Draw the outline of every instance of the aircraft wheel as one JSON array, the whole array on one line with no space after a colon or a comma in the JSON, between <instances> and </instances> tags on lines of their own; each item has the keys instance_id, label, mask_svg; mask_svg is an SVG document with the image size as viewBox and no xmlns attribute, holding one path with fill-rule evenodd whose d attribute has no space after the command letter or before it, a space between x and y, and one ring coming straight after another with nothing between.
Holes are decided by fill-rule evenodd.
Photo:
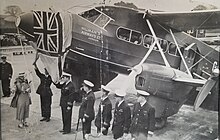
<instances>
[{"instance_id":1,"label":"aircraft wheel","mask_svg":"<svg viewBox=\"0 0 220 140\"><path fill-rule=\"evenodd\" d=\"M164 118L156 118L155 129L161 129L165 126L167 122L167 118L166 117Z\"/></svg>"}]
</instances>

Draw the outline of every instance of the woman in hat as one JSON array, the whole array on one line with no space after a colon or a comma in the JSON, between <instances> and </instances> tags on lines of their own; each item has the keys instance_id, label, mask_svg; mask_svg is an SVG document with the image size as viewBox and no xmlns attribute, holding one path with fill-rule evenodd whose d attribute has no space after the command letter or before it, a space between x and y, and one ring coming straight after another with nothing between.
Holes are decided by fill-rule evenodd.
<instances>
[{"instance_id":1,"label":"woman in hat","mask_svg":"<svg viewBox=\"0 0 220 140\"><path fill-rule=\"evenodd\" d=\"M112 118L112 104L108 96L108 95L110 91L111 90L106 87L107 86L102 85L101 88L102 94L103 92L99 106L98 112L96 116L95 123L96 128L97 126L97 131L98 135L96 136L100 136L101 134L101 130L103 135L107 135L108 131L108 129L110 126L110 122Z\"/></svg>"},{"instance_id":2,"label":"woman in hat","mask_svg":"<svg viewBox=\"0 0 220 140\"><path fill-rule=\"evenodd\" d=\"M20 121L19 125L18 126L19 128L23 128L24 126L26 127L28 126L26 121L26 118L30 117L29 116L29 106L31 103L30 97L31 89L29 84L28 83L27 79L25 79L24 74L23 76L23 72L21 75L20 73L17 79L16 77L15 84L15 94L17 94L18 95L16 115L16 119Z\"/></svg>"},{"instance_id":3,"label":"woman in hat","mask_svg":"<svg viewBox=\"0 0 220 140\"><path fill-rule=\"evenodd\" d=\"M134 140L147 140L148 135L153 135L153 133L155 125L155 109L148 103L148 99L150 94L148 92L141 90L137 90L137 98L138 96L137 102L134 106L133 113L132 121L130 131L132 136Z\"/></svg>"},{"instance_id":4,"label":"woman in hat","mask_svg":"<svg viewBox=\"0 0 220 140\"><path fill-rule=\"evenodd\" d=\"M91 124L92 120L94 120L95 115L94 106L95 100L95 96L92 90L92 89L94 86L95 85L91 82L87 80L84 80L83 83L83 89L85 92L85 96L80 107L79 112L79 119L83 120L82 121L83 127L83 138L84 140L88 139L88 138L91 133Z\"/></svg>"}]
</instances>

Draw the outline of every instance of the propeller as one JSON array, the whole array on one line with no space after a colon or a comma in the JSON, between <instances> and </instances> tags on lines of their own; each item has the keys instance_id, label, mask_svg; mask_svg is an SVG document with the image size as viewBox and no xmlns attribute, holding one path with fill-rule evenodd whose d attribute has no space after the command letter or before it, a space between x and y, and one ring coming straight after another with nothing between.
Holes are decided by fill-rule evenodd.
<instances>
[{"instance_id":1,"label":"propeller","mask_svg":"<svg viewBox=\"0 0 220 140\"><path fill-rule=\"evenodd\" d=\"M214 86L218 79L217 77L219 76L219 69L217 67L217 62L214 62L212 70L212 76L210 76L210 77L203 86L198 94L194 103L194 110L197 110L199 107L203 102L206 98L209 93Z\"/></svg>"}]
</instances>

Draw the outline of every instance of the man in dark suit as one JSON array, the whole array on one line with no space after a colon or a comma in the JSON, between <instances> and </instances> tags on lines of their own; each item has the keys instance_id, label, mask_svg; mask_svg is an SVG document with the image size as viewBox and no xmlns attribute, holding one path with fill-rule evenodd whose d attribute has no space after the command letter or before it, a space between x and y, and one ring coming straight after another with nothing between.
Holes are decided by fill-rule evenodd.
<instances>
[{"instance_id":1,"label":"man in dark suit","mask_svg":"<svg viewBox=\"0 0 220 140\"><path fill-rule=\"evenodd\" d=\"M138 97L137 102L134 106L132 121L130 131L133 138L133 139L138 140L147 140L148 135L153 135L153 133L155 125L155 109L146 101L148 101L148 97L150 94L145 91L141 90L137 90L137 95Z\"/></svg>"},{"instance_id":2,"label":"man in dark suit","mask_svg":"<svg viewBox=\"0 0 220 140\"><path fill-rule=\"evenodd\" d=\"M85 92L85 97L84 97L81 105L79 111L79 119L83 120L82 121L83 129L83 139L86 140L87 140L89 136L91 133L91 123L95 116L94 106L95 100L95 96L92 90L92 89L94 86L95 85L91 82L87 80L84 80L83 83L83 89Z\"/></svg>"},{"instance_id":3,"label":"man in dark suit","mask_svg":"<svg viewBox=\"0 0 220 140\"><path fill-rule=\"evenodd\" d=\"M50 87L52 83L52 81L51 77L45 67L44 71L45 69L45 74L42 74L39 70L36 64L37 63L34 63L36 75L40 78L40 84L37 89L36 93L40 95L41 109L41 113L43 118L39 121L44 121L49 122L50 120L51 115L51 111L52 95L53 95Z\"/></svg>"},{"instance_id":4,"label":"man in dark suit","mask_svg":"<svg viewBox=\"0 0 220 140\"><path fill-rule=\"evenodd\" d=\"M124 137L126 138L128 135L130 127L131 119L131 112L130 108L126 102L124 101L124 97L126 94L125 92L121 90L118 90L115 92L116 102L114 115L114 119L112 129L114 139L118 139Z\"/></svg>"},{"instance_id":5,"label":"man in dark suit","mask_svg":"<svg viewBox=\"0 0 220 140\"><path fill-rule=\"evenodd\" d=\"M12 77L13 71L11 64L6 61L6 56L3 56L1 57L2 61L0 64L0 79L2 83L3 97L10 97L10 81Z\"/></svg>"},{"instance_id":6,"label":"man in dark suit","mask_svg":"<svg viewBox=\"0 0 220 140\"><path fill-rule=\"evenodd\" d=\"M97 131L98 135L96 136L100 136L101 134L101 129L103 135L107 135L108 131L108 129L110 126L110 122L112 118L112 104L109 98L108 99L108 95L110 91L111 90L106 87L107 86L102 85L101 88L103 94L100 102L98 112L96 116L95 122L96 128L97 126Z\"/></svg>"},{"instance_id":7,"label":"man in dark suit","mask_svg":"<svg viewBox=\"0 0 220 140\"><path fill-rule=\"evenodd\" d=\"M60 104L62 113L63 129L59 131L64 134L67 134L71 132L71 124L73 101L75 100L73 99L75 92L75 88L71 80L71 74L63 72L63 74L60 81L58 81L60 82L55 84L56 87L61 89L61 93Z\"/></svg>"}]
</instances>

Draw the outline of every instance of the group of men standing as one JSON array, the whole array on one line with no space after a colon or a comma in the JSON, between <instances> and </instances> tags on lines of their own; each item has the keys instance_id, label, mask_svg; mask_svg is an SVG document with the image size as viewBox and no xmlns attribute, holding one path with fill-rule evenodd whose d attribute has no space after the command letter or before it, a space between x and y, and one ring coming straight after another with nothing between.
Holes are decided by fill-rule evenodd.
<instances>
[{"instance_id":1,"label":"group of men standing","mask_svg":"<svg viewBox=\"0 0 220 140\"><path fill-rule=\"evenodd\" d=\"M111 124L112 116L112 104L109 98L110 89L103 85L101 86L102 94L101 100L99 105L98 112L96 116L95 115L94 105L96 100L93 90L94 84L88 80L84 80L82 86L83 84L82 90L84 94L81 105L79 109L79 119L82 123L83 140L87 140L91 134L91 125L93 120L95 119L94 123L97 128L97 136L103 135L107 135L110 127L112 126L113 139L129 138L127 137L132 136L131 139L142 140L146 140L148 136L153 134L155 123L155 110L147 101L150 94L146 92L141 90L137 90L137 103L134 104L133 111L131 111L130 107L127 103L124 98L126 94L123 90L115 90L115 97L116 101L113 118L113 123ZM63 128L60 132L64 134L70 133L71 129L71 119L73 104L75 100L74 96L76 91L71 81L71 75L66 73L65 72L61 78L62 79L59 83L55 84L57 88L61 88L61 95L60 104L62 112ZM131 133L131 135L128 134Z\"/></svg>"},{"instance_id":2,"label":"group of men standing","mask_svg":"<svg viewBox=\"0 0 220 140\"><path fill-rule=\"evenodd\" d=\"M134 104L133 111L131 111L130 106L126 102L124 98L126 94L123 90L115 90L115 98L116 102L114 112L112 125L111 126L112 114L112 104L109 98L110 89L103 85L101 86L102 94L101 100L99 106L97 115L95 116L94 104L96 99L93 90L94 84L88 80L84 80L81 89L84 93L81 105L79 109L79 121L82 121L82 125L83 137L84 140L88 139L91 134L91 125L93 120L95 119L94 123L97 128L97 136L103 135L107 135L110 127L112 126L113 139L127 138L131 132L131 139L140 140L146 140L149 134L152 135L154 130L155 122L155 109L148 103L148 99L149 93L142 90L137 90L137 103ZM60 104L62 113L63 128L59 131L63 134L68 134L71 132L71 128L72 112L73 104L77 99L76 89L73 84L71 79L71 75L67 73L63 72L61 79L56 83L53 84L61 90ZM36 93L40 95L41 113L43 118L39 121L44 121L49 122L50 120L51 114L52 92L50 87L53 82L49 74L46 69L44 73L40 72L35 62L34 65L36 74L40 79L40 84L37 89ZM6 57L2 57L3 62L0 65L0 70L4 96L10 96L10 91L9 87L10 81L12 74L12 68L10 63L6 62ZM7 70L7 74L2 74L6 72Z\"/></svg>"}]
</instances>

